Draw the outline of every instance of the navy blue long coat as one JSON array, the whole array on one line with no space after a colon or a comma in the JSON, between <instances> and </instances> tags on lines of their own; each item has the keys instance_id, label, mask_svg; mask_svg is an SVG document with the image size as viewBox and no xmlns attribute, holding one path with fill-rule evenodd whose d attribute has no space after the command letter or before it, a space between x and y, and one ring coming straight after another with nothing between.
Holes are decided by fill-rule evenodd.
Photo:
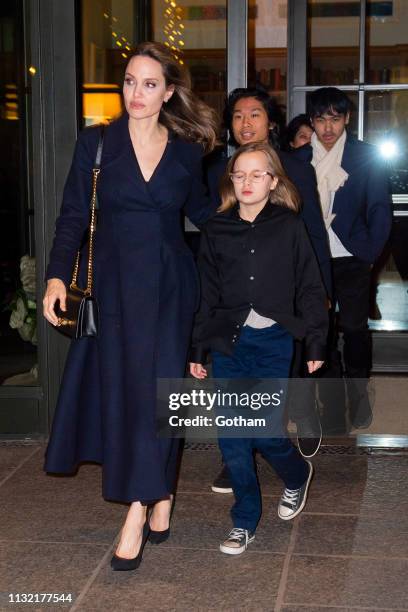
<instances>
[{"instance_id":1,"label":"navy blue long coat","mask_svg":"<svg viewBox=\"0 0 408 612\"><path fill-rule=\"evenodd\" d=\"M193 317L199 301L199 282L192 254L185 243L182 230L182 211L196 224L201 225L213 213L202 180L202 146L184 141L171 133L163 156L150 180L146 183L137 162L128 130L128 115L124 115L106 128L98 193L99 210L94 253L94 292L100 308L100 329L98 337L73 340L69 352L46 456L45 471L72 474L81 461L94 461L103 464L103 497L125 503L137 500L144 502L165 498L174 490L177 459L178 441L155 437L156 377L180 378L184 375ZM64 193L63 202L46 278L59 278L69 285L74 258L89 221L89 204L91 189L91 174L100 128L89 128L80 133Z\"/></svg>"}]
</instances>

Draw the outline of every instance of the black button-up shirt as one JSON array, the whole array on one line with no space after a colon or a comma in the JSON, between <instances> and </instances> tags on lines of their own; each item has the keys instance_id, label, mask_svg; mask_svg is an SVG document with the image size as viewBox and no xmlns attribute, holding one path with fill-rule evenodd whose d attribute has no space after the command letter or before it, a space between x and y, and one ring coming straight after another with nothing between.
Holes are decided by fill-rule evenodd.
<instances>
[{"instance_id":1,"label":"black button-up shirt","mask_svg":"<svg viewBox=\"0 0 408 612\"><path fill-rule=\"evenodd\" d=\"M258 314L272 319L279 323L298 339L305 338L307 360L325 360L328 320L325 291L316 259L302 219L295 213L282 206L268 203L252 223L239 218L238 205L223 213L219 213L206 223L202 231L198 261L201 283L201 304L195 320L190 361L197 363L206 363L208 351L215 350L231 355L238 338L241 329L252 307Z\"/></svg>"}]
</instances>

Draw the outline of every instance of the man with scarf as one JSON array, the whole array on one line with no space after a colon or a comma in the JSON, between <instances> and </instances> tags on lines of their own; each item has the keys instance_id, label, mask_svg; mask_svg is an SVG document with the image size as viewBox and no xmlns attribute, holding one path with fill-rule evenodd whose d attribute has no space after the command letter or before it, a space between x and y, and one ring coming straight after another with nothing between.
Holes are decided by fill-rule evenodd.
<instances>
[{"instance_id":1,"label":"man with scarf","mask_svg":"<svg viewBox=\"0 0 408 612\"><path fill-rule=\"evenodd\" d=\"M328 235L331 254L333 293L333 311L338 310L338 329L343 332L344 346L343 350L350 423L354 428L367 427L373 418L367 392L367 384L371 366L371 340L368 327L370 277L372 265L381 253L390 233L392 218L391 200L387 167L381 159L377 148L352 137L346 130L350 118L351 102L345 93L334 87L325 87L315 91L310 95L308 109L314 133L310 144L296 150L295 155L301 159L310 161L315 168L322 212ZM322 388L321 396L326 409L326 433L340 434L346 432L345 404L333 401L333 388ZM329 377L339 375L341 368L337 348L337 339L334 333L331 369L326 373Z\"/></svg>"}]
</instances>

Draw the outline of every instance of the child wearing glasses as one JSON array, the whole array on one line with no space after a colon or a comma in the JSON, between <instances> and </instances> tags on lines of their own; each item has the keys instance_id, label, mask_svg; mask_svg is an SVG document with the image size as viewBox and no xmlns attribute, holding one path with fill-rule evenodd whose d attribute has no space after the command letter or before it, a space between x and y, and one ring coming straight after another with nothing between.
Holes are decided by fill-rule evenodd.
<instances>
[{"instance_id":1,"label":"child wearing glasses","mask_svg":"<svg viewBox=\"0 0 408 612\"><path fill-rule=\"evenodd\" d=\"M239 148L229 161L221 186L222 203L216 216L206 223L202 232L198 263L201 281L201 304L195 320L189 372L200 380L207 376L205 365L211 355L214 379L288 379L292 359L294 338L305 338L308 371L312 373L322 366L325 354L328 321L325 292L317 262L302 220L298 214L300 203L296 189L286 176L277 155L267 143L250 143ZM278 516L284 520L291 520L301 512L305 505L313 471L312 463L303 458L287 437L282 423L284 406L283 400L275 409L274 420L281 423L270 437L219 437L219 447L230 474L235 500L231 510L233 528L219 547L223 553L237 555L244 552L255 537L255 531L261 515L261 497L253 455L257 449L284 482L284 490L278 506Z\"/></svg>"}]
</instances>

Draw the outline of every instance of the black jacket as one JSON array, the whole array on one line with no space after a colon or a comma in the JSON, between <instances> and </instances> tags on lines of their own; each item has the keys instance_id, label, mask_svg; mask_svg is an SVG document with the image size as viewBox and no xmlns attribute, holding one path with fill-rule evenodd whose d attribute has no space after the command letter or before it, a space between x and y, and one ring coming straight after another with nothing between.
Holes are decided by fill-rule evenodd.
<instances>
[{"instance_id":1,"label":"black jacket","mask_svg":"<svg viewBox=\"0 0 408 612\"><path fill-rule=\"evenodd\" d=\"M392 207L389 177L389 167L381 157L377 147L358 140L347 134L341 166L350 175L342 187L338 189L334 198L333 211L336 215L332 223L331 227L341 241L344 246L351 254L365 262L373 263L380 255L389 236L392 223ZM306 145L293 151L294 156L303 161L312 162L313 152L311 145Z\"/></svg>"},{"instance_id":2,"label":"black jacket","mask_svg":"<svg viewBox=\"0 0 408 612\"><path fill-rule=\"evenodd\" d=\"M328 238L321 211L314 169L310 164L300 160L291 154L280 150L275 150L279 157L285 172L299 192L302 202L301 216L304 222L317 258L322 276L328 295L331 295L332 288L330 252ZM220 205L219 185L221 178L225 171L228 160L227 155L217 155L212 154L206 162L207 166L207 181L212 201Z\"/></svg>"},{"instance_id":3,"label":"black jacket","mask_svg":"<svg viewBox=\"0 0 408 612\"><path fill-rule=\"evenodd\" d=\"M242 220L238 213L238 205L223 213L219 213L207 222L202 230L198 264L201 282L201 304L195 319L190 360L195 363L205 363L210 349L232 354L240 332L251 308L261 315L271 318L283 326L297 339L305 338L306 360L325 360L328 319L326 304L326 294L314 252L301 217L284 207L268 203L252 223Z\"/></svg>"}]
</instances>

